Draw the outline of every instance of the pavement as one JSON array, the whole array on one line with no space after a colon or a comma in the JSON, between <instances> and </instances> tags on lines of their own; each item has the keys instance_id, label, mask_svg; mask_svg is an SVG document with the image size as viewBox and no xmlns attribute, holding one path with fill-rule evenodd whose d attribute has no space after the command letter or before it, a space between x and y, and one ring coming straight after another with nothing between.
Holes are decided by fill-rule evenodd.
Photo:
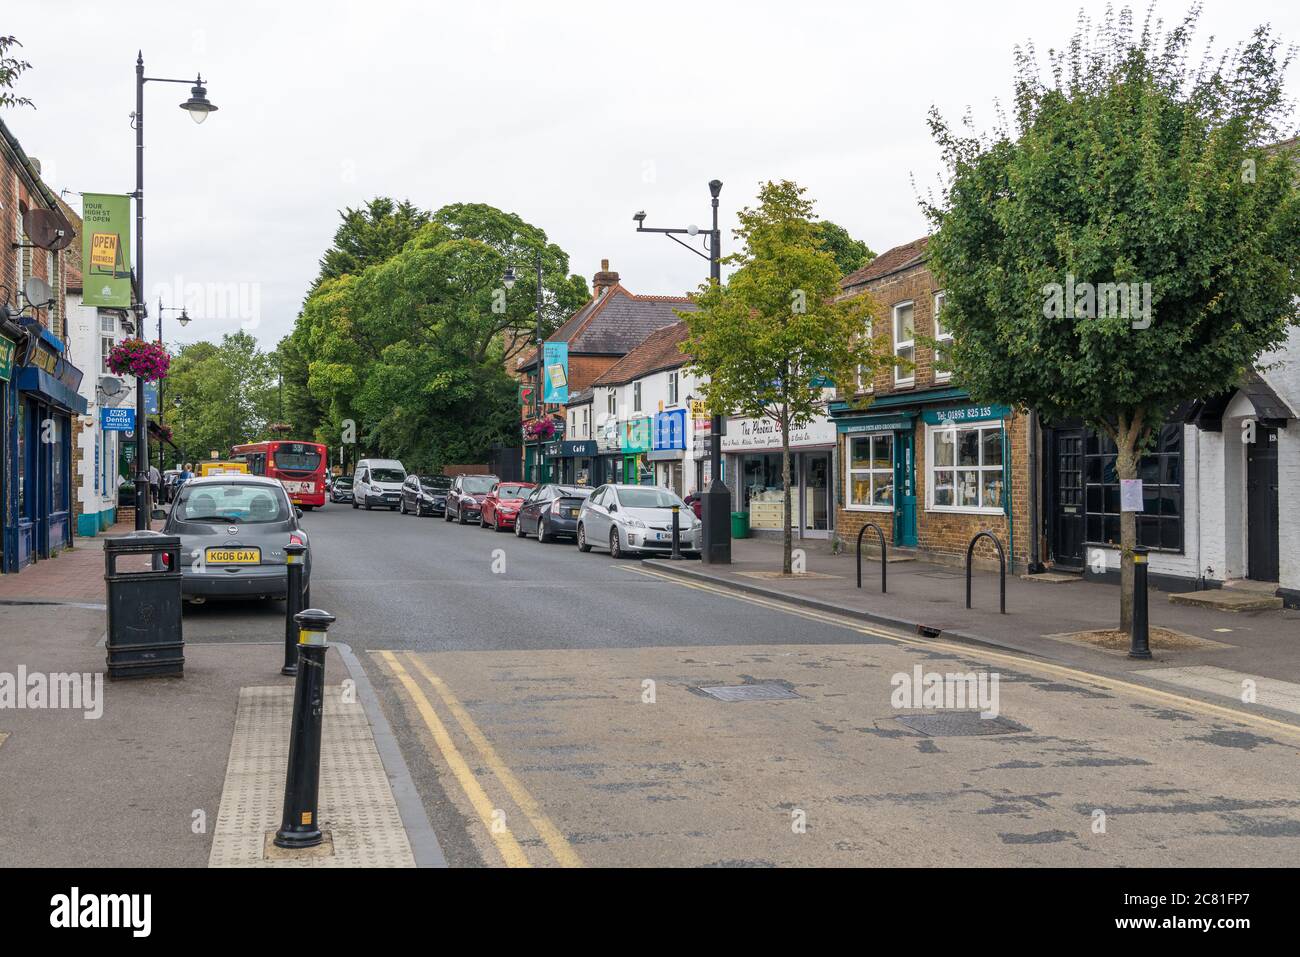
<instances>
[{"instance_id":1,"label":"pavement","mask_svg":"<svg viewBox=\"0 0 1300 957\"><path fill-rule=\"evenodd\" d=\"M185 676L109 681L106 676L103 538L94 538L17 574L0 577L0 690L26 677L53 682L53 675L85 675L76 707L19 707L0 696L0 866L153 867L253 866L268 867L408 866L443 862L367 678L346 645L332 645L328 652L320 818L331 840L327 852L277 852L266 839L280 824L294 679L278 674L283 663L284 603L239 603L234 612L243 623L238 641L207 642L188 611L183 618ZM132 530L117 526L108 535Z\"/></svg>"},{"instance_id":2,"label":"pavement","mask_svg":"<svg viewBox=\"0 0 1300 957\"><path fill-rule=\"evenodd\" d=\"M802 542L805 576L781 577L781 543L763 539L734 540L731 565L716 566L694 561L651 560L644 563L647 568L887 626L1028 653L1042 658L1129 676L1162 668L1204 666L1300 684L1300 610L1281 609L1231 612L1171 603L1169 593L1151 588L1148 606L1151 627L1167 628L1196 639L1179 648L1153 648L1154 659L1144 662L1127 658L1127 649L1107 650L1065 637L1078 632L1119 627L1119 586L1076 578L1057 583L1029 580L1009 575L1006 579L1006 615L999 612L999 577L997 571L972 571L972 609L965 608L965 570L921 561L888 562L885 594L881 594L880 560L863 556L861 589L856 587L856 558L851 552L835 554L822 542Z\"/></svg>"}]
</instances>

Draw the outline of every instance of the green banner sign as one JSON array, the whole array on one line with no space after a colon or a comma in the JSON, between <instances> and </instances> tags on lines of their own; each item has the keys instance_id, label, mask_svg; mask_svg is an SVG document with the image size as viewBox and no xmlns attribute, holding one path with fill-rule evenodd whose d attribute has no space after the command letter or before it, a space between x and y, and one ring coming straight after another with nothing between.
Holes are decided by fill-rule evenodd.
<instances>
[{"instance_id":1,"label":"green banner sign","mask_svg":"<svg viewBox=\"0 0 1300 957\"><path fill-rule=\"evenodd\" d=\"M0 381L9 381L12 374L16 344L4 336L0 336Z\"/></svg>"},{"instance_id":2,"label":"green banner sign","mask_svg":"<svg viewBox=\"0 0 1300 957\"><path fill-rule=\"evenodd\" d=\"M130 214L130 197L123 195L84 193L83 198L82 260L83 264L83 305L96 307L127 308L131 307Z\"/></svg>"}]
</instances>

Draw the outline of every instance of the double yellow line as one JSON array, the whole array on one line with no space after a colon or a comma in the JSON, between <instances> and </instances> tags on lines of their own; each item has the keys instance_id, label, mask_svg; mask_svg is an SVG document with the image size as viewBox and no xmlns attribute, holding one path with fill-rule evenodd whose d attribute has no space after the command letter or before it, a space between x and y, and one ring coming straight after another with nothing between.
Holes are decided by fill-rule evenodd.
<instances>
[{"instance_id":1,"label":"double yellow line","mask_svg":"<svg viewBox=\"0 0 1300 957\"><path fill-rule=\"evenodd\" d=\"M958 656L1002 663L1024 669L1090 683L1143 698L1155 698L1192 710L1221 717L1293 738L1300 738L1300 726L1238 709L1214 704L1190 697L1157 689L1150 686L1024 656L995 651L984 646L973 646L937 639L921 638L864 625L856 620L810 609L720 586L688 580L678 575L656 571L637 566L626 565L618 567L663 581L768 608L779 612L825 623L887 640L902 645L949 651Z\"/></svg>"},{"instance_id":2,"label":"double yellow line","mask_svg":"<svg viewBox=\"0 0 1300 957\"><path fill-rule=\"evenodd\" d=\"M379 655L406 691L447 764L496 846L507 867L528 867L532 865L502 815L479 783L424 690L406 669L396 653L382 650ZM442 679L431 671L415 653L405 652L404 658L429 684L499 782L536 831L559 865L565 867L582 867L582 862L565 837L546 815L538 802L515 776L454 694Z\"/></svg>"}]
</instances>

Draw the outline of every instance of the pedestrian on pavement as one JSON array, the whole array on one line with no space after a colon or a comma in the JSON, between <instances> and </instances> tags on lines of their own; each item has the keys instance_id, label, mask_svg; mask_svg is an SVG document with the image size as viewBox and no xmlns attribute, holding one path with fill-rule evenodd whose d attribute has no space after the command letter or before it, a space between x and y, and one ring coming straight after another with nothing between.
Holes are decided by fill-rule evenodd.
<instances>
[{"instance_id":1,"label":"pedestrian on pavement","mask_svg":"<svg viewBox=\"0 0 1300 957\"><path fill-rule=\"evenodd\" d=\"M159 496L161 481L161 475L156 466L151 464L148 471L149 483L151 487L151 500L156 503L160 502Z\"/></svg>"}]
</instances>

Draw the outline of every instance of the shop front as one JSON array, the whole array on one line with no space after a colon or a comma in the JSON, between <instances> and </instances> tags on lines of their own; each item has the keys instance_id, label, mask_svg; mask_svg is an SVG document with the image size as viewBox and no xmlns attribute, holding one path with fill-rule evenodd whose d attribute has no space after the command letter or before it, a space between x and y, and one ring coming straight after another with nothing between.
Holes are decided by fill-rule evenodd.
<instances>
[{"instance_id":1,"label":"shop front","mask_svg":"<svg viewBox=\"0 0 1300 957\"><path fill-rule=\"evenodd\" d=\"M548 463L552 481L568 485L590 486L593 482L597 458L597 443L593 440L555 441L544 446L544 456Z\"/></svg>"},{"instance_id":2,"label":"shop front","mask_svg":"<svg viewBox=\"0 0 1300 957\"><path fill-rule=\"evenodd\" d=\"M688 479L686 461L687 430L688 420L686 409L673 409L654 414L652 448L646 457L654 472L654 483L661 487L671 489L680 497L684 497L695 488L687 489ZM694 476L690 476L688 481L693 481Z\"/></svg>"},{"instance_id":3,"label":"shop front","mask_svg":"<svg viewBox=\"0 0 1300 957\"><path fill-rule=\"evenodd\" d=\"M1029 490L1026 420L1004 405L971 405L963 392L948 389L916 394L896 394L877 399L864 414L837 403L832 411L839 436L843 494L838 533L847 541L855 541L860 528L869 523L879 527L893 547L914 549L940 561L963 561L969 540L980 531L993 531L1008 553L1023 564L1028 547L1027 502L1015 498L1013 489ZM981 544L978 555L989 556Z\"/></svg>"},{"instance_id":4,"label":"shop front","mask_svg":"<svg viewBox=\"0 0 1300 957\"><path fill-rule=\"evenodd\" d=\"M654 484L654 475L648 455L652 450L652 419L648 416L637 416L623 421L620 434L621 460L618 464L618 472L622 477L610 480L627 484L646 485Z\"/></svg>"},{"instance_id":5,"label":"shop front","mask_svg":"<svg viewBox=\"0 0 1300 957\"><path fill-rule=\"evenodd\" d=\"M781 439L779 426L771 419L734 417L728 420L721 441L729 484L733 490L733 508L748 513L751 529L759 533L778 533L783 530L784 508ZM792 506L791 525L796 538L828 538L834 525L834 467L836 432L834 423L823 417L791 432L790 482Z\"/></svg>"},{"instance_id":6,"label":"shop front","mask_svg":"<svg viewBox=\"0 0 1300 957\"><path fill-rule=\"evenodd\" d=\"M38 560L49 558L71 545L74 532L72 477L72 417L86 413L87 402L77 391L83 374L62 355L62 342L43 328L31 325L28 334L28 344L20 366L15 358L0 364L0 378L8 371L4 382L5 464L2 483L4 524L3 571L12 573ZM12 351L0 342L4 354Z\"/></svg>"}]
</instances>

